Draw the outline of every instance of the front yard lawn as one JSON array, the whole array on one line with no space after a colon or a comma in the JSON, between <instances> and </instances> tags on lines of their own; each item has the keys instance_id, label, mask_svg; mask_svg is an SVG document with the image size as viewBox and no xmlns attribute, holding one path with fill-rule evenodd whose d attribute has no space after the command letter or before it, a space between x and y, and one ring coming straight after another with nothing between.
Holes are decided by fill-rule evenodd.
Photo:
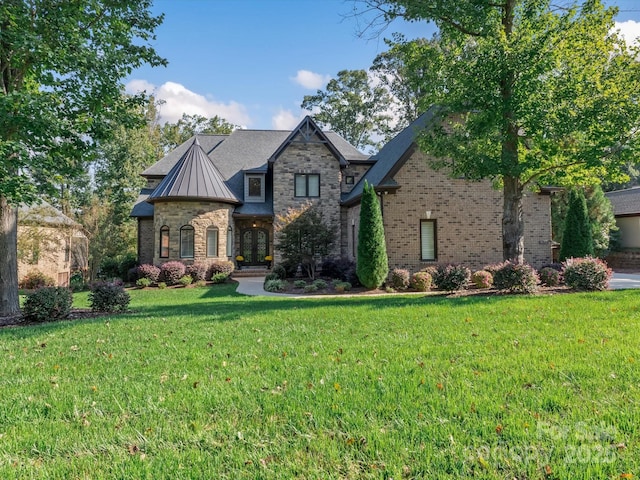
<instances>
[{"instance_id":1,"label":"front yard lawn","mask_svg":"<svg viewBox=\"0 0 640 480\"><path fill-rule=\"evenodd\" d=\"M419 478L556 479L637 478L640 473L640 301L637 291L531 296L400 296L306 299L240 296L234 293L235 284L202 288L132 291L131 314L0 330L0 478L91 479ZM87 295L76 295L77 306L83 306Z\"/></svg>"}]
</instances>

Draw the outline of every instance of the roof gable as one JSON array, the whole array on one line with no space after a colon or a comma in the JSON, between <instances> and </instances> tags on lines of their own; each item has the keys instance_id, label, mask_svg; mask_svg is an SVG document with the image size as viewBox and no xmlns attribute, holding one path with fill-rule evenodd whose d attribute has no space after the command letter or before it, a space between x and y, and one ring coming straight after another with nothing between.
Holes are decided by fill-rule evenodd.
<instances>
[{"instance_id":1,"label":"roof gable","mask_svg":"<svg viewBox=\"0 0 640 480\"><path fill-rule=\"evenodd\" d=\"M282 153L290 144L298 142L305 143L319 143L324 144L340 163L341 166L346 166L347 162L342 154L331 141L326 133L315 123L311 117L307 115L278 148L269 159L269 163L274 163Z\"/></svg>"}]
</instances>

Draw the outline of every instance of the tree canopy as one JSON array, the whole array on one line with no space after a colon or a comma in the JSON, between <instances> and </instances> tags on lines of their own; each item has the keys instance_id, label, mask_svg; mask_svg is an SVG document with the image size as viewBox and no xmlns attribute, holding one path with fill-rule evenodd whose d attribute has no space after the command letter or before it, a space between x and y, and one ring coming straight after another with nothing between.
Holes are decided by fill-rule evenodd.
<instances>
[{"instance_id":1,"label":"tree canopy","mask_svg":"<svg viewBox=\"0 0 640 480\"><path fill-rule=\"evenodd\" d=\"M228 134L238 127L217 116L209 118L199 115L193 115L183 114L181 118L175 123L165 123L161 128L161 142L164 149L165 153L170 151L186 141L194 135L199 134Z\"/></svg>"},{"instance_id":2,"label":"tree canopy","mask_svg":"<svg viewBox=\"0 0 640 480\"><path fill-rule=\"evenodd\" d=\"M67 2L46 0L5 0L0 5L0 144L0 257L7 260L0 265L0 315L18 311L16 245L16 204L34 202L41 193L54 189L64 178L79 175L97 142L110 136L114 125L136 121L136 116L131 114L130 104L139 104L144 98L124 96L121 80L135 68L145 64L156 66L166 64L151 46L155 29L163 19L150 14L151 0L80 0Z\"/></svg>"},{"instance_id":3,"label":"tree canopy","mask_svg":"<svg viewBox=\"0 0 640 480\"><path fill-rule=\"evenodd\" d=\"M640 91L640 71L636 48L630 47L613 31L616 8L605 8L600 0L590 0L556 9L550 0L506 0L500 3L474 0L361 0L369 11L380 13L372 22L388 22L399 16L411 21L433 21L438 28L437 42L421 43L419 52L429 75L418 69L408 69L412 81L421 86L421 111L433 104L439 104L440 126L421 133L419 147L434 158L433 166L448 168L453 175L474 179L490 179L503 189L503 257L524 262L524 223L522 201L524 189L549 182L582 183L588 177L613 178L620 175L620 167L634 161L638 146L638 128L640 124L640 105L634 92ZM398 40L395 48L410 49L412 40Z\"/></svg>"}]
</instances>

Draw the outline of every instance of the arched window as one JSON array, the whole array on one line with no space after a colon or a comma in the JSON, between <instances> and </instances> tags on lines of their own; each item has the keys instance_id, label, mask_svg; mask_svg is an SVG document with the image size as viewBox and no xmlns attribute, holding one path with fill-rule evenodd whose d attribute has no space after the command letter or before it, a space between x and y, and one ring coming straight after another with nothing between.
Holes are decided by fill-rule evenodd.
<instances>
[{"instance_id":1,"label":"arched window","mask_svg":"<svg viewBox=\"0 0 640 480\"><path fill-rule=\"evenodd\" d=\"M194 229L191 225L186 225L180 228L180 258L194 258Z\"/></svg>"},{"instance_id":2,"label":"arched window","mask_svg":"<svg viewBox=\"0 0 640 480\"><path fill-rule=\"evenodd\" d=\"M159 244L160 246L160 250L159 254L160 258L169 258L169 227L165 225L161 227L160 232L160 240Z\"/></svg>"},{"instance_id":3,"label":"arched window","mask_svg":"<svg viewBox=\"0 0 640 480\"><path fill-rule=\"evenodd\" d=\"M207 257L218 257L218 228L209 226L206 231L206 251Z\"/></svg>"}]
</instances>

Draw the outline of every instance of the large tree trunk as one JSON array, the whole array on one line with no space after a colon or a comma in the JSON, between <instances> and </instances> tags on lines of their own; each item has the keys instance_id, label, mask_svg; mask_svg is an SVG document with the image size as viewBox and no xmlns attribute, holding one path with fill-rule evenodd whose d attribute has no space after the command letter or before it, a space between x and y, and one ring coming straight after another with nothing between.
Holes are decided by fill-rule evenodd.
<instances>
[{"instance_id":1,"label":"large tree trunk","mask_svg":"<svg viewBox=\"0 0 640 480\"><path fill-rule=\"evenodd\" d=\"M524 223L522 203L523 199L523 188L518 178L514 177L504 177L503 181L504 185L503 194L503 219L502 223L503 245L503 259L513 261L520 264L524 262Z\"/></svg>"},{"instance_id":2,"label":"large tree trunk","mask_svg":"<svg viewBox=\"0 0 640 480\"><path fill-rule=\"evenodd\" d=\"M17 208L9 204L4 196L0 196L0 316L5 316L19 313L18 281L17 272Z\"/></svg>"}]
</instances>

